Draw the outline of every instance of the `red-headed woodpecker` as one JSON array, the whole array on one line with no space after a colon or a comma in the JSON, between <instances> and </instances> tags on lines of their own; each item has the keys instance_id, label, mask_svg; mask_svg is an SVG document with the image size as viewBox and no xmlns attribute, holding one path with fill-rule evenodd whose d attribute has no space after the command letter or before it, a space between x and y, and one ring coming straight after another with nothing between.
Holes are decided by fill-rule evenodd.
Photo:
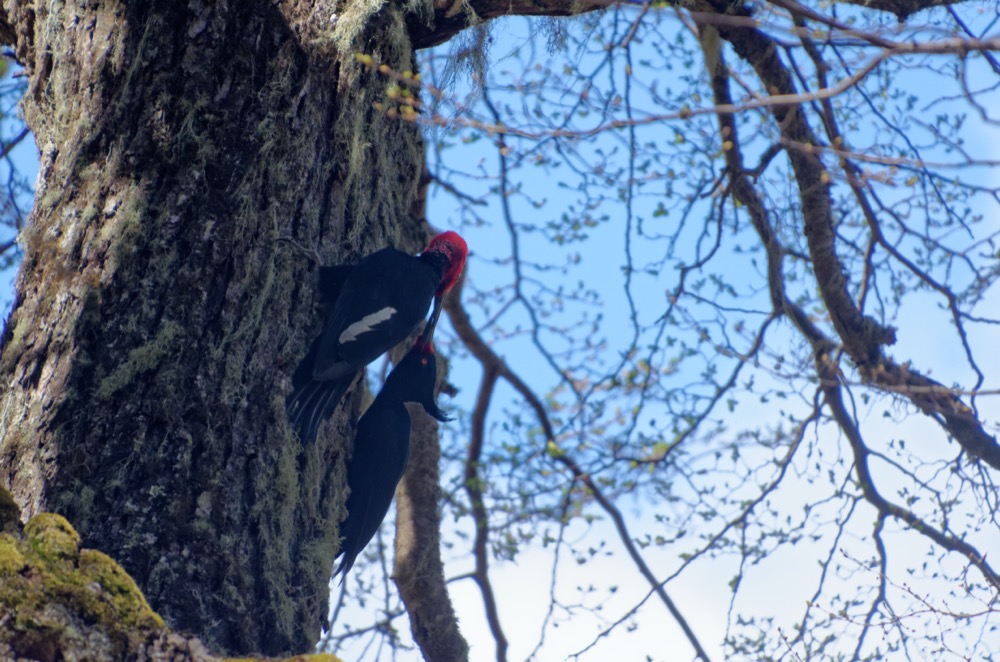
<instances>
[{"instance_id":1,"label":"red-headed woodpecker","mask_svg":"<svg viewBox=\"0 0 1000 662\"><path fill-rule=\"evenodd\" d=\"M343 539L339 553L343 558L335 573L347 574L357 557L375 534L388 511L396 489L405 469L409 452L410 418L404 402L420 403L428 414L440 421L450 420L435 404L436 361L432 344L419 341L390 373L378 395L358 422L352 455L347 465L347 480L350 491L346 504L347 516L340 528Z\"/></svg>"},{"instance_id":2,"label":"red-headed woodpecker","mask_svg":"<svg viewBox=\"0 0 1000 662\"><path fill-rule=\"evenodd\" d=\"M320 271L320 292L328 308L323 328L293 375L293 390L286 403L289 422L296 429L303 444L308 444L314 439L320 424L331 415L360 369L405 339L424 318L433 298L433 311L422 338L429 343L446 294L458 280L463 270L467 254L466 242L456 233L449 231L435 236L422 253L415 257L392 248L385 248L365 257L356 266L322 267Z\"/></svg>"}]
</instances>

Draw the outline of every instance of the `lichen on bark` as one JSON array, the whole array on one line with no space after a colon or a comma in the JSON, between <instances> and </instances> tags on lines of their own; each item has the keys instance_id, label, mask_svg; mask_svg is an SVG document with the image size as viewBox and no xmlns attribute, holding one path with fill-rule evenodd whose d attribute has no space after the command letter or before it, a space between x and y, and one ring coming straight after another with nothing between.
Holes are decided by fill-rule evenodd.
<instances>
[{"instance_id":1,"label":"lichen on bark","mask_svg":"<svg viewBox=\"0 0 1000 662\"><path fill-rule=\"evenodd\" d=\"M131 577L108 556L96 550L80 548L80 537L63 517L43 512L31 519L21 533L0 532L0 658L59 659L68 655L74 659L121 659L134 656L157 640L164 631L164 621L151 609Z\"/></svg>"},{"instance_id":2,"label":"lichen on bark","mask_svg":"<svg viewBox=\"0 0 1000 662\"><path fill-rule=\"evenodd\" d=\"M222 660L210 654L197 638L172 632L165 626L161 617L152 610L132 578L112 559L99 551L80 548L80 536L63 517L49 513L36 514L21 530L17 509L8 491L0 489L0 659L72 660L195 660L199 662L212 662ZM283 662L341 662L336 656L327 654L293 656ZM249 662L270 659L257 656L239 659Z\"/></svg>"},{"instance_id":3,"label":"lichen on bark","mask_svg":"<svg viewBox=\"0 0 1000 662\"><path fill-rule=\"evenodd\" d=\"M349 41L321 19L330 2L196 2L17 5L0 16L31 81L22 111L40 146L41 175L14 306L0 354L0 483L9 487L28 517L52 509L77 526L84 544L110 553L129 571L167 622L195 631L217 651L282 653L306 650L317 640L327 612L328 582L344 500L343 458L352 404L330 422L318 443L304 449L288 428L283 413L289 377L320 321L310 265L277 239L285 235L318 247L327 262L347 261L400 240L424 151L416 126L388 118L373 107L385 94L385 79L355 62L355 52L367 52L399 71L415 66L401 8L388 3L363 15Z\"/></svg>"}]
</instances>

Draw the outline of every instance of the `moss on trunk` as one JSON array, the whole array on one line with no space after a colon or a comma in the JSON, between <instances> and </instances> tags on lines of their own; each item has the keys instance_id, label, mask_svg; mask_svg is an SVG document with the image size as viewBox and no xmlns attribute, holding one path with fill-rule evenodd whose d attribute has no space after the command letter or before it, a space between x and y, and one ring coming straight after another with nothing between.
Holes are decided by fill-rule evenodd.
<instances>
[{"instance_id":1,"label":"moss on trunk","mask_svg":"<svg viewBox=\"0 0 1000 662\"><path fill-rule=\"evenodd\" d=\"M361 2L341 5L340 20L330 22L332 3L251 1L236 3L39 3L19 6L3 18L31 80L22 110L41 150L41 175L14 306L0 354L0 483L9 487L28 517L50 509L76 524L85 544L111 554L135 578L156 610L174 626L195 632L218 651L275 653L306 650L317 640L327 609L328 581L344 501L342 456L347 430L343 417L334 420L319 443L303 449L286 426L283 406L290 375L318 324L311 266L277 238L287 235L317 246L329 262L353 259L397 239L415 193L423 145L414 125L387 118L372 107L385 96L385 79L355 61L356 49L403 71L415 64L400 7Z\"/></svg>"}]
</instances>

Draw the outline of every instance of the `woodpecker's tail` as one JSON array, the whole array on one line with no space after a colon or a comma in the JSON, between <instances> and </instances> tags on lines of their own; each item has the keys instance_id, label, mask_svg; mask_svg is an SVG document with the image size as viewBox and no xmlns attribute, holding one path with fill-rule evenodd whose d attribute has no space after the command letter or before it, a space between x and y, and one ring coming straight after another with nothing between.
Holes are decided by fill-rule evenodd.
<instances>
[{"instance_id":1,"label":"woodpecker's tail","mask_svg":"<svg viewBox=\"0 0 1000 662\"><path fill-rule=\"evenodd\" d=\"M333 574L333 578L339 574L340 578L339 585L343 585L345 579L349 571L352 567L356 559L357 553L352 554L344 553L342 557L339 565Z\"/></svg>"},{"instance_id":2,"label":"woodpecker's tail","mask_svg":"<svg viewBox=\"0 0 1000 662\"><path fill-rule=\"evenodd\" d=\"M286 402L286 410L289 423L298 432L302 445L308 445L314 440L320 425L333 414L341 399L353 380L353 375L347 379L323 381L311 381L291 393Z\"/></svg>"},{"instance_id":3,"label":"woodpecker's tail","mask_svg":"<svg viewBox=\"0 0 1000 662\"><path fill-rule=\"evenodd\" d=\"M297 368L293 377L293 389L286 401L286 412L289 423L298 433L303 446L309 444L314 440L320 424L332 415L341 399L355 377L354 373L342 379L326 380L314 380L312 375L315 358L319 344L317 340Z\"/></svg>"}]
</instances>

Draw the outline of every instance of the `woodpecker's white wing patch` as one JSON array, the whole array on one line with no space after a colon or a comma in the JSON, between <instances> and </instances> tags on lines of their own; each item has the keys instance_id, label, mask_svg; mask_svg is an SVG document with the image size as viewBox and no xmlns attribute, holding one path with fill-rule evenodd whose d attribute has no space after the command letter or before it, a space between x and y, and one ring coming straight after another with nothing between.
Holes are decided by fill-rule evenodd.
<instances>
[{"instance_id":1,"label":"woodpecker's white wing patch","mask_svg":"<svg viewBox=\"0 0 1000 662\"><path fill-rule=\"evenodd\" d=\"M365 316L360 320L349 325L338 338L339 344L345 344L354 341L364 334L370 331L379 324L388 321L398 311L391 307L386 307L378 311Z\"/></svg>"}]
</instances>

